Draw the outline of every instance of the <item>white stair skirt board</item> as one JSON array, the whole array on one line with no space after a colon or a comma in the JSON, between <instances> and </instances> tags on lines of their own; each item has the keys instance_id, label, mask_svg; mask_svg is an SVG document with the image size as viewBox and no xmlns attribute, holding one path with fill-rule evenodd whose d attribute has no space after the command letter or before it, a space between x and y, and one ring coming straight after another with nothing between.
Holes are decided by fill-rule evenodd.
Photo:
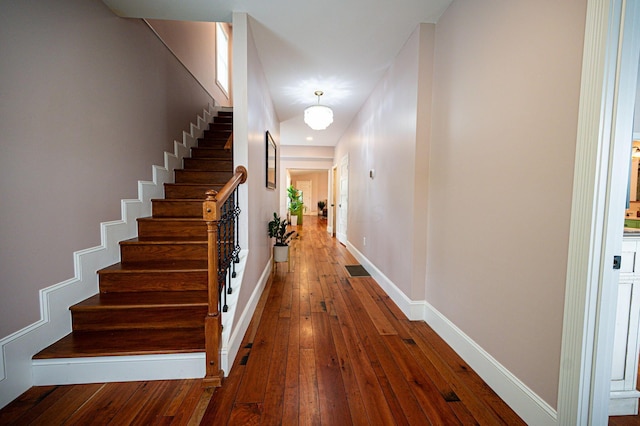
<instances>
[{"instance_id":1,"label":"white stair skirt board","mask_svg":"<svg viewBox=\"0 0 640 426\"><path fill-rule=\"evenodd\" d=\"M49 385L113 382L164 380L192 378L201 378L205 376L205 352L197 353L162 355L74 358L33 360L33 373L34 385L40 386Z\"/></svg>"},{"instance_id":2,"label":"white stair skirt board","mask_svg":"<svg viewBox=\"0 0 640 426\"><path fill-rule=\"evenodd\" d=\"M95 271L120 261L119 241L135 237L137 233L137 218L151 215L151 198L162 198L164 191L164 183L173 183L173 170L182 165L182 159L197 142L198 138L202 136L209 123L221 108L210 104L197 119L197 125L192 123L189 132L183 132L183 142L174 141L174 153L164 153L165 167L152 166L152 181L138 181L138 200L121 200L121 220L100 223L101 245L74 253L74 277L39 291L40 320L0 340L0 408L6 405L34 384L32 371L33 367L31 358L38 352L71 332L71 318L69 307L78 302L98 293L98 278Z\"/></svg>"},{"instance_id":3,"label":"white stair skirt board","mask_svg":"<svg viewBox=\"0 0 640 426\"><path fill-rule=\"evenodd\" d=\"M370 261L350 243L347 241L347 249L371 275L386 293L410 320L423 320L475 371L527 424L543 426L558 424L556 411L461 330L426 301L412 301Z\"/></svg>"}]
</instances>

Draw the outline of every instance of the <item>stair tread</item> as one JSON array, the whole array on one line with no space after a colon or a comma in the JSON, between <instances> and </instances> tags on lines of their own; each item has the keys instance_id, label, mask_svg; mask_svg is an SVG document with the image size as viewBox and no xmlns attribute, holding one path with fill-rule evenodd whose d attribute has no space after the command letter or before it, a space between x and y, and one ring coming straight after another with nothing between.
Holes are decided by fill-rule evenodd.
<instances>
[{"instance_id":1,"label":"stair tread","mask_svg":"<svg viewBox=\"0 0 640 426\"><path fill-rule=\"evenodd\" d=\"M153 272L163 272L168 273L173 272L206 271L208 266L206 260L185 260L183 261L165 262L161 264L145 264L123 265L120 262L109 266L98 271L100 273L130 273Z\"/></svg>"},{"instance_id":2,"label":"stair tread","mask_svg":"<svg viewBox=\"0 0 640 426\"><path fill-rule=\"evenodd\" d=\"M137 221L142 222L170 222L168 223L175 222L191 222L195 223L204 222L204 219L201 217L187 217L189 216L182 217L175 216L171 217L146 217L138 218Z\"/></svg>"},{"instance_id":3,"label":"stair tread","mask_svg":"<svg viewBox=\"0 0 640 426\"><path fill-rule=\"evenodd\" d=\"M141 239L138 237L136 237L131 239L120 241L120 245L142 245L144 244L149 245L156 244L154 245L169 244L178 244L189 245L206 244L207 242L206 238L194 237L190 238L186 237L148 237Z\"/></svg>"},{"instance_id":4,"label":"stair tread","mask_svg":"<svg viewBox=\"0 0 640 426\"><path fill-rule=\"evenodd\" d=\"M62 339L35 355L34 359L70 358L79 357L112 356L140 355L201 352L205 350L204 330L200 328L194 329L161 330L147 329L125 330L114 330L94 332L81 332L77 331L69 334Z\"/></svg>"},{"instance_id":5,"label":"stair tread","mask_svg":"<svg viewBox=\"0 0 640 426\"><path fill-rule=\"evenodd\" d=\"M99 293L84 300L71 307L73 311L88 309L113 309L148 308L169 307L192 306L197 305L202 306L206 306L208 302L206 291L182 291L178 292L164 291L154 291L152 292L104 293Z\"/></svg>"}]
</instances>

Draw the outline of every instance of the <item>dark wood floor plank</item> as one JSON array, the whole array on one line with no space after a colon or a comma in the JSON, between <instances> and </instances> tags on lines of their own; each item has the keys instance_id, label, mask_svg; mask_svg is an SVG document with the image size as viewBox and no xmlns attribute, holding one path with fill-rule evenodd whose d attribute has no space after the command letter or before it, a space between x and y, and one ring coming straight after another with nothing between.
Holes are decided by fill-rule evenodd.
<instances>
[{"instance_id":1,"label":"dark wood floor plank","mask_svg":"<svg viewBox=\"0 0 640 426\"><path fill-rule=\"evenodd\" d=\"M309 280L309 295L310 309L311 313L326 312L327 308L326 307L325 299L320 281L317 275L314 280Z\"/></svg>"},{"instance_id":2,"label":"dark wood floor plank","mask_svg":"<svg viewBox=\"0 0 640 426\"><path fill-rule=\"evenodd\" d=\"M238 389L246 368L245 359L250 355L250 349L248 339L249 335L246 334L232 369L232 373L228 377L224 379L222 387L216 388L208 405L201 419L200 424L204 425L223 424L228 424L236 397Z\"/></svg>"},{"instance_id":3,"label":"dark wood floor plank","mask_svg":"<svg viewBox=\"0 0 640 426\"><path fill-rule=\"evenodd\" d=\"M337 282L330 285L340 327L345 340L348 344L347 349L350 357L353 361L351 365L357 381L370 424L375 424L380 421L384 424L404 424L400 420L395 419L391 408L381 385L378 380L375 369L357 332L353 317Z\"/></svg>"},{"instance_id":4,"label":"dark wood floor plank","mask_svg":"<svg viewBox=\"0 0 640 426\"><path fill-rule=\"evenodd\" d=\"M171 398L176 392L178 381L162 381L156 389L149 395L149 403L145 404L138 412L132 423L143 425L157 423L163 416L167 406L171 404Z\"/></svg>"},{"instance_id":5,"label":"dark wood floor plank","mask_svg":"<svg viewBox=\"0 0 640 426\"><path fill-rule=\"evenodd\" d=\"M349 409L351 414L351 418L354 425L365 426L370 424L356 375L356 369L349 353L348 346L339 323L337 316L331 315L329 319L330 323L332 337L336 351L337 361L340 368Z\"/></svg>"},{"instance_id":6,"label":"dark wood floor plank","mask_svg":"<svg viewBox=\"0 0 640 426\"><path fill-rule=\"evenodd\" d=\"M123 383L114 383L108 390L106 385L96 392L93 398L82 405L73 415L69 417L65 423L75 425L105 425L109 424L121 407L125 406L130 397L134 394L140 385L138 382L125 382Z\"/></svg>"},{"instance_id":7,"label":"dark wood floor plank","mask_svg":"<svg viewBox=\"0 0 640 426\"><path fill-rule=\"evenodd\" d=\"M123 426L132 424L135 418L145 405L149 402L150 398L162 383L162 381L153 381L149 382L141 382L141 386L139 386L127 402L116 414L113 418L110 424L113 425L121 425Z\"/></svg>"},{"instance_id":8,"label":"dark wood floor plank","mask_svg":"<svg viewBox=\"0 0 640 426\"><path fill-rule=\"evenodd\" d=\"M77 410L87 401L91 399L104 384L86 384L84 385L78 385L71 387L71 389L55 402L43 413L28 424L32 425L41 425L45 426L62 424Z\"/></svg>"},{"instance_id":9,"label":"dark wood floor plank","mask_svg":"<svg viewBox=\"0 0 640 426\"><path fill-rule=\"evenodd\" d=\"M318 397L318 390L314 349L300 349L299 407L299 425L320 425L320 409Z\"/></svg>"},{"instance_id":10,"label":"dark wood floor plank","mask_svg":"<svg viewBox=\"0 0 640 426\"><path fill-rule=\"evenodd\" d=\"M420 404L421 400L420 395L416 393L415 388L417 383L419 390L422 383L418 382L415 377L411 377L400 369L397 357L405 355L401 353L394 353L389 350L387 343L383 337L387 336L397 338L397 336L385 334L381 335L371 318L371 314L354 289L347 286L342 290L353 294L350 298L351 308L354 315L359 320L357 328L366 342L365 348L369 357L378 367L378 380L385 385L382 388L393 411L396 421L405 422L409 424L418 425L430 423L429 418L430 413L428 408ZM353 284L351 278L348 283Z\"/></svg>"},{"instance_id":11,"label":"dark wood floor plank","mask_svg":"<svg viewBox=\"0 0 640 426\"><path fill-rule=\"evenodd\" d=\"M364 345L367 355L370 359L375 370L382 389L396 421L406 422L408 424L428 424L426 415L409 386L397 364L387 349L382 339L356 293L348 281L341 288L354 319L354 325Z\"/></svg>"},{"instance_id":12,"label":"dark wood floor plank","mask_svg":"<svg viewBox=\"0 0 640 426\"><path fill-rule=\"evenodd\" d=\"M299 372L300 364L300 289L297 285L292 291L292 299L289 335L286 357L287 362L286 366L284 398L283 417L283 425L294 425L298 424L300 399L299 398L299 390L300 376Z\"/></svg>"},{"instance_id":13,"label":"dark wood floor plank","mask_svg":"<svg viewBox=\"0 0 640 426\"><path fill-rule=\"evenodd\" d=\"M273 354L274 344L274 331L277 326L280 302L282 295L282 290L281 285L272 284L269 291L267 301L263 311L256 335L251 350L246 367L246 372L238 390L236 402L243 403L263 403L267 384L267 375L263 373L269 369Z\"/></svg>"},{"instance_id":14,"label":"dark wood floor plank","mask_svg":"<svg viewBox=\"0 0 640 426\"><path fill-rule=\"evenodd\" d=\"M345 425L352 424L351 415L348 404L341 372L329 322L329 317L325 311L318 313L312 313L312 317L316 366L320 408L322 423L329 425L338 424Z\"/></svg>"},{"instance_id":15,"label":"dark wood floor plank","mask_svg":"<svg viewBox=\"0 0 640 426\"><path fill-rule=\"evenodd\" d=\"M292 283L293 279L293 274L287 274L285 278L282 281L283 289L281 303L280 307L279 316L283 318L291 318L292 293L293 289Z\"/></svg>"},{"instance_id":16,"label":"dark wood floor plank","mask_svg":"<svg viewBox=\"0 0 640 426\"><path fill-rule=\"evenodd\" d=\"M171 399L165 411L164 416L173 417L183 403L193 385L193 381L184 379L176 381L175 393Z\"/></svg>"},{"instance_id":17,"label":"dark wood floor plank","mask_svg":"<svg viewBox=\"0 0 640 426\"><path fill-rule=\"evenodd\" d=\"M180 403L177 407L173 406L170 406L167 411L167 415L171 415L172 419L170 424L173 426L182 426L188 424L203 393L203 384L201 380L186 380L186 393L183 398L181 398Z\"/></svg>"},{"instance_id":18,"label":"dark wood floor plank","mask_svg":"<svg viewBox=\"0 0 640 426\"><path fill-rule=\"evenodd\" d=\"M201 420L208 407L214 392L215 392L215 388L211 387L206 387L200 395L200 397L196 403L192 413L187 423L185 423L189 426L195 426L201 424Z\"/></svg>"},{"instance_id":19,"label":"dark wood floor plank","mask_svg":"<svg viewBox=\"0 0 640 426\"><path fill-rule=\"evenodd\" d=\"M286 380L286 375L287 357L282 355L287 353L290 324L290 318L279 318L277 326L274 347L274 356L269 369L266 392L264 400L261 422L262 425L281 425L284 408L284 395Z\"/></svg>"},{"instance_id":20,"label":"dark wood floor plank","mask_svg":"<svg viewBox=\"0 0 640 426\"><path fill-rule=\"evenodd\" d=\"M432 424L458 424L454 420L457 418L441 393L422 367L407 349L407 344L401 340L398 336L390 335L383 336L390 359L395 361L396 364L424 412Z\"/></svg>"},{"instance_id":21,"label":"dark wood floor plank","mask_svg":"<svg viewBox=\"0 0 640 426\"><path fill-rule=\"evenodd\" d=\"M380 335L396 335L397 331L387 319L369 293L363 285L361 278L350 278L349 282L360 299L361 302L364 306L366 311L377 330Z\"/></svg>"},{"instance_id":22,"label":"dark wood floor plank","mask_svg":"<svg viewBox=\"0 0 640 426\"><path fill-rule=\"evenodd\" d=\"M260 425L260 420L262 413L261 404L255 403L243 403L237 402L234 406L229 420L227 424L230 426L249 426Z\"/></svg>"},{"instance_id":23,"label":"dark wood floor plank","mask_svg":"<svg viewBox=\"0 0 640 426\"><path fill-rule=\"evenodd\" d=\"M27 424L46 410L65 393L70 390L70 386L57 386L39 386L30 388L9 404L0 411L0 425L21 424Z\"/></svg>"}]
</instances>

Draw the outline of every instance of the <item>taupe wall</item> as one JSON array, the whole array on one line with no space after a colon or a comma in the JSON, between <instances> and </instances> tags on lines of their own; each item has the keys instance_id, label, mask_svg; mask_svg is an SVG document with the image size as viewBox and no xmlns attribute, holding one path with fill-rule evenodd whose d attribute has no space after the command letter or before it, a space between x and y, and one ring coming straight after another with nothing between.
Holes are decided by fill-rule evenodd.
<instances>
[{"instance_id":1,"label":"taupe wall","mask_svg":"<svg viewBox=\"0 0 640 426\"><path fill-rule=\"evenodd\" d=\"M100 222L121 219L120 199L137 198L137 180L152 180L152 165L164 165L163 151L173 151L173 139L182 140L182 133L213 99L168 50L143 21L118 18L99 0L26 1L0 3L0 186L1 213L0 226L0 338L39 320L38 290L74 277L72 252L100 245Z\"/></svg>"},{"instance_id":2,"label":"taupe wall","mask_svg":"<svg viewBox=\"0 0 640 426\"><path fill-rule=\"evenodd\" d=\"M216 83L216 22L202 22L157 20L149 19L148 22L167 46L203 86L212 97L222 106L232 106L232 96L224 93ZM232 33L229 27L230 41Z\"/></svg>"},{"instance_id":3,"label":"taupe wall","mask_svg":"<svg viewBox=\"0 0 640 426\"><path fill-rule=\"evenodd\" d=\"M424 300L424 269L426 253L426 207L428 164L428 150L430 122L429 110L422 110L424 117L418 117L420 105L430 105L430 99L422 98L425 93L423 72L430 76L433 46L428 40L434 38L434 24L421 24L412 34L387 72L336 146L335 159L338 165L345 154L349 155L348 241L367 258L408 297L414 300ZM427 130L423 132L420 120L427 121ZM419 69L423 61L428 64L427 69ZM374 179L369 178L369 170L374 170ZM423 274L415 275L420 269Z\"/></svg>"}]
</instances>

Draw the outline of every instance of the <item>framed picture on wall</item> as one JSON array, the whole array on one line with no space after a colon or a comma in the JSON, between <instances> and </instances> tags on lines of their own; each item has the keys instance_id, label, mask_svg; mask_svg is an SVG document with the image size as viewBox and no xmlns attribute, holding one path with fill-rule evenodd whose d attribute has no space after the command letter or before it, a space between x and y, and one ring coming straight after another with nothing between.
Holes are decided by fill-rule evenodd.
<instances>
[{"instance_id":1,"label":"framed picture on wall","mask_svg":"<svg viewBox=\"0 0 640 426\"><path fill-rule=\"evenodd\" d=\"M266 131L266 187L270 189L276 189L276 169L277 147L275 142L269 131Z\"/></svg>"}]
</instances>

